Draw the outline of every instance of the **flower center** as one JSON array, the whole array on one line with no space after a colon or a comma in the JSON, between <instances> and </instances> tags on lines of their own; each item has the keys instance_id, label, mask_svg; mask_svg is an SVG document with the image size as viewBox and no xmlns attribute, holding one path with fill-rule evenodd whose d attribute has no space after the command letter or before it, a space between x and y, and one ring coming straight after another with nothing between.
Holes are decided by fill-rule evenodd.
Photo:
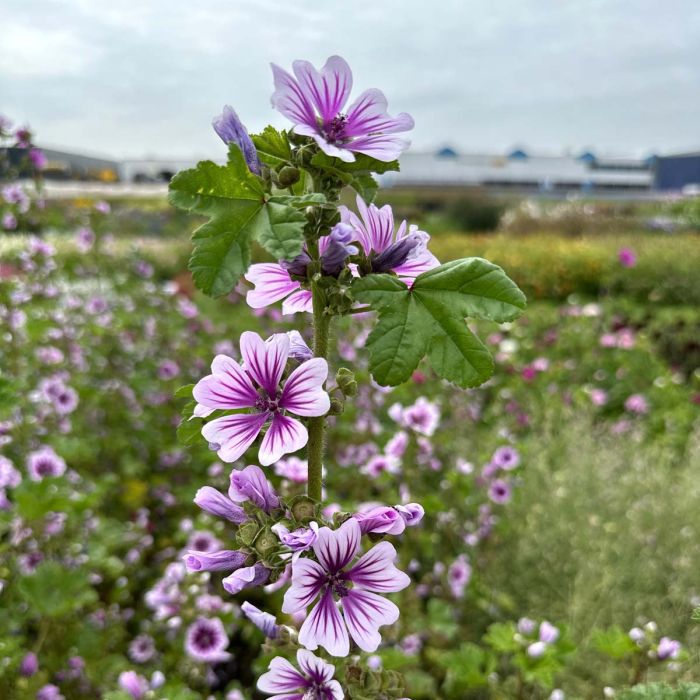
<instances>
[{"instance_id":1,"label":"flower center","mask_svg":"<svg viewBox=\"0 0 700 700\"><path fill-rule=\"evenodd\" d=\"M347 121L347 115L339 114L324 125L324 130L326 138L329 143L335 143L342 142L345 138L344 134Z\"/></svg>"},{"instance_id":2,"label":"flower center","mask_svg":"<svg viewBox=\"0 0 700 700\"><path fill-rule=\"evenodd\" d=\"M337 574L328 576L327 581L327 589L331 590L333 594L340 598L346 597L350 591L349 583L344 574L342 572Z\"/></svg>"},{"instance_id":3,"label":"flower center","mask_svg":"<svg viewBox=\"0 0 700 700\"><path fill-rule=\"evenodd\" d=\"M211 648L215 645L216 637L210 630L202 629L197 632L195 639L196 646L204 650Z\"/></svg>"},{"instance_id":4,"label":"flower center","mask_svg":"<svg viewBox=\"0 0 700 700\"><path fill-rule=\"evenodd\" d=\"M256 409L260 412L272 412L274 413L279 412L280 408L279 405L279 401L276 397L273 398L266 394L259 396L256 402Z\"/></svg>"},{"instance_id":5,"label":"flower center","mask_svg":"<svg viewBox=\"0 0 700 700\"><path fill-rule=\"evenodd\" d=\"M324 688L320 686L315 682L312 686L307 689L302 697L302 700L324 700Z\"/></svg>"}]
</instances>

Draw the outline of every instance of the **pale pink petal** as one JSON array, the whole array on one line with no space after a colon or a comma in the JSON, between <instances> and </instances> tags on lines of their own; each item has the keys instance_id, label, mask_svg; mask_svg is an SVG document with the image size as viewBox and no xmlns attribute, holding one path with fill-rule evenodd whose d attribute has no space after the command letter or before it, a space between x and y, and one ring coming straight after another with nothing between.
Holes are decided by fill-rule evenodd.
<instances>
[{"instance_id":1,"label":"pale pink petal","mask_svg":"<svg viewBox=\"0 0 700 700\"><path fill-rule=\"evenodd\" d=\"M202 435L209 442L220 446L217 451L218 456L225 462L233 462L243 455L248 448L252 445L263 426L269 417L270 413L260 413L258 414L237 414L225 416L216 419L204 425L202 429Z\"/></svg>"},{"instance_id":2,"label":"pale pink petal","mask_svg":"<svg viewBox=\"0 0 700 700\"><path fill-rule=\"evenodd\" d=\"M397 592L407 587L410 583L410 579L406 574L395 567L393 562L396 558L396 549L388 542L380 542L362 556L357 562L346 574L356 587L377 592Z\"/></svg>"},{"instance_id":3,"label":"pale pink petal","mask_svg":"<svg viewBox=\"0 0 700 700\"><path fill-rule=\"evenodd\" d=\"M272 106L293 122L299 124L316 125L316 116L312 105L295 78L286 71L275 64L271 64L274 79L275 91L271 98Z\"/></svg>"},{"instance_id":4,"label":"pale pink petal","mask_svg":"<svg viewBox=\"0 0 700 700\"><path fill-rule=\"evenodd\" d=\"M327 527L323 527L318 530L317 538L313 546L314 551L321 565L331 574L335 574L345 567L354 557L359 550L361 535L361 530L359 524L354 518L350 518L336 530L331 530Z\"/></svg>"},{"instance_id":5,"label":"pale pink petal","mask_svg":"<svg viewBox=\"0 0 700 700\"><path fill-rule=\"evenodd\" d=\"M388 103L385 96L380 90L373 88L364 91L349 107L347 111L347 121L344 133L347 137L356 136L367 136L371 134L386 133L399 133L414 129L414 119L406 113L401 113L395 117L391 117L387 112Z\"/></svg>"},{"instance_id":6,"label":"pale pink petal","mask_svg":"<svg viewBox=\"0 0 700 700\"><path fill-rule=\"evenodd\" d=\"M326 662L309 651L305 649L299 649L297 652L297 662L300 669L314 682L319 685L329 682L333 677L335 670L335 666Z\"/></svg>"},{"instance_id":7,"label":"pale pink petal","mask_svg":"<svg viewBox=\"0 0 700 700\"><path fill-rule=\"evenodd\" d=\"M410 145L410 140L396 136L381 134L377 134L355 139L347 144L347 148L355 152L359 152L381 161L388 162L398 159L402 152L406 150Z\"/></svg>"},{"instance_id":8,"label":"pale pink petal","mask_svg":"<svg viewBox=\"0 0 700 700\"><path fill-rule=\"evenodd\" d=\"M259 396L245 371L231 358L224 355L217 355L212 363L212 374L205 377L196 384L193 390L193 396L198 404L208 409L233 409L254 407ZM209 414L197 413L201 416Z\"/></svg>"},{"instance_id":9,"label":"pale pink petal","mask_svg":"<svg viewBox=\"0 0 700 700\"><path fill-rule=\"evenodd\" d=\"M247 331L241 334L240 347L245 369L255 382L265 390L269 396L273 398L277 396L278 386L289 355L289 339L285 333L272 335L265 343L257 333Z\"/></svg>"},{"instance_id":10,"label":"pale pink petal","mask_svg":"<svg viewBox=\"0 0 700 700\"><path fill-rule=\"evenodd\" d=\"M312 134L312 136L322 150L328 155L332 157L336 157L346 162L355 162L355 156L350 149L350 143L347 148L342 148L329 142L319 133ZM297 129L294 130L298 133Z\"/></svg>"},{"instance_id":11,"label":"pale pink petal","mask_svg":"<svg viewBox=\"0 0 700 700\"><path fill-rule=\"evenodd\" d=\"M261 465L268 466L279 460L285 454L294 452L305 446L308 440L308 433L306 427L297 420L279 413L275 413L271 424L261 444L258 456Z\"/></svg>"},{"instance_id":12,"label":"pale pink petal","mask_svg":"<svg viewBox=\"0 0 700 700\"><path fill-rule=\"evenodd\" d=\"M246 300L249 306L256 309L268 306L285 298L300 287L300 283L291 279L289 273L281 265L274 263L252 264L243 277L256 286L254 290L247 291Z\"/></svg>"},{"instance_id":13,"label":"pale pink petal","mask_svg":"<svg viewBox=\"0 0 700 700\"><path fill-rule=\"evenodd\" d=\"M425 250L413 259L395 268L394 271L400 278L409 285L419 275L440 265L439 261L430 251Z\"/></svg>"},{"instance_id":14,"label":"pale pink petal","mask_svg":"<svg viewBox=\"0 0 700 700\"><path fill-rule=\"evenodd\" d=\"M325 648L330 655L342 657L347 656L349 652L349 641L347 629L336 606L331 592L327 590L304 622L299 633L299 643L308 649L313 650L317 649L319 645Z\"/></svg>"},{"instance_id":15,"label":"pale pink petal","mask_svg":"<svg viewBox=\"0 0 700 700\"><path fill-rule=\"evenodd\" d=\"M309 558L300 558L292 565L292 583L285 593L283 602L282 611L289 614L304 610L315 600L327 578L326 573L320 564Z\"/></svg>"},{"instance_id":16,"label":"pale pink petal","mask_svg":"<svg viewBox=\"0 0 700 700\"><path fill-rule=\"evenodd\" d=\"M266 693L282 693L294 691L304 687L306 683L304 676L296 669L292 665L289 661L282 657L275 657L270 663L269 670L260 677L257 684L258 689Z\"/></svg>"},{"instance_id":17,"label":"pale pink petal","mask_svg":"<svg viewBox=\"0 0 700 700\"><path fill-rule=\"evenodd\" d=\"M281 407L298 415L308 417L321 416L326 414L330 407L329 395L323 389L323 385L326 380L328 372L328 366L326 360L322 358L314 358L303 363L292 372L286 381L278 403Z\"/></svg>"},{"instance_id":18,"label":"pale pink petal","mask_svg":"<svg viewBox=\"0 0 700 700\"><path fill-rule=\"evenodd\" d=\"M342 600L342 606L345 620L351 637L360 648L367 652L374 652L382 640L377 628L381 626L395 623L399 617L399 609L395 604L371 592L356 589L352 589Z\"/></svg>"},{"instance_id":19,"label":"pale pink petal","mask_svg":"<svg viewBox=\"0 0 700 700\"><path fill-rule=\"evenodd\" d=\"M282 312L285 316L299 312L312 312L312 293L307 290L301 289L294 292L283 302L282 308Z\"/></svg>"},{"instance_id":20,"label":"pale pink petal","mask_svg":"<svg viewBox=\"0 0 700 700\"><path fill-rule=\"evenodd\" d=\"M339 114L347 101L352 87L352 73L346 61L338 56L330 56L319 73L310 62L301 60L294 61L293 70L301 88L316 108L323 122L328 122Z\"/></svg>"}]
</instances>

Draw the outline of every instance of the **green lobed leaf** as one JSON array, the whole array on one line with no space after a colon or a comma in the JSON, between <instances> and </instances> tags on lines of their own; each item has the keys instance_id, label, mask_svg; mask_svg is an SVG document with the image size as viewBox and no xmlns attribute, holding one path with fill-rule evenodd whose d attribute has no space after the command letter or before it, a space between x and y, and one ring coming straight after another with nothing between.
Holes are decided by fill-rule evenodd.
<instances>
[{"instance_id":1,"label":"green lobed leaf","mask_svg":"<svg viewBox=\"0 0 700 700\"><path fill-rule=\"evenodd\" d=\"M250 264L250 239L256 239L276 258L293 258L301 252L304 240L303 235L306 218L291 202L291 197L284 199L268 197L261 180L250 172L238 147L231 143L227 165L221 166L209 161L200 162L195 168L179 172L170 183L169 200L175 206L210 217L210 221L198 228L193 235L194 248L189 264L196 286L210 296L227 295Z\"/></svg>"},{"instance_id":2,"label":"green lobed leaf","mask_svg":"<svg viewBox=\"0 0 700 700\"><path fill-rule=\"evenodd\" d=\"M283 163L290 162L292 154L291 148L287 138L287 133L278 131L273 126L267 126L261 134L250 135L256 149L259 157L262 162L271 167L275 168Z\"/></svg>"},{"instance_id":3,"label":"green lobed leaf","mask_svg":"<svg viewBox=\"0 0 700 700\"><path fill-rule=\"evenodd\" d=\"M97 594L91 587L88 580L88 572L83 569L68 569L53 561L46 561L39 565L33 573L20 579L18 586L19 592L29 604L31 608L41 614L54 617L76 612L84 606L93 603L97 598Z\"/></svg>"},{"instance_id":4,"label":"green lobed leaf","mask_svg":"<svg viewBox=\"0 0 700 700\"><path fill-rule=\"evenodd\" d=\"M466 317L486 319L498 322L510 321L520 315L526 304L525 296L500 267L480 258L469 258L450 262L419 275L410 289L395 276L383 274L366 276L355 281L352 287L355 300L369 304L380 315L367 343L370 353L370 370L377 381L383 385L395 386L407 380L424 355L439 376L462 387L478 386L490 377L494 370L493 359L487 349L465 324Z\"/></svg>"},{"instance_id":5,"label":"green lobed leaf","mask_svg":"<svg viewBox=\"0 0 700 700\"><path fill-rule=\"evenodd\" d=\"M400 168L398 160L388 161L389 162L381 161L361 153L356 153L354 162L347 162L335 157L330 156L323 152L318 152L311 160L311 164L321 169L351 173L364 173L368 174L373 173L380 174L392 171L398 171Z\"/></svg>"}]
</instances>

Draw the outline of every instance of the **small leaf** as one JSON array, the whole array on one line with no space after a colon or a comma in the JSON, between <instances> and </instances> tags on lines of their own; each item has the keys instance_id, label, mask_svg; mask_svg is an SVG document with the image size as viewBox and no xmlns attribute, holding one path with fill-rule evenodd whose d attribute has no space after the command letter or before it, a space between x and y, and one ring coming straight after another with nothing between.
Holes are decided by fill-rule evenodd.
<instances>
[{"instance_id":1,"label":"small leaf","mask_svg":"<svg viewBox=\"0 0 700 700\"><path fill-rule=\"evenodd\" d=\"M499 267L481 258L467 258L445 264L419 275L410 289L394 275L369 275L355 281L352 286L355 299L368 304L379 313L379 319L367 342L370 353L370 370L377 381L383 385L395 386L407 380L425 354L439 376L462 387L475 386L484 382L493 374L493 360L488 350L466 325L466 317L480 318L500 322L510 321L519 316L526 303L524 295Z\"/></svg>"},{"instance_id":2,"label":"small leaf","mask_svg":"<svg viewBox=\"0 0 700 700\"><path fill-rule=\"evenodd\" d=\"M279 132L271 126L267 126L261 134L251 136L253 142L256 147L260 160L267 165L274 168L291 160L291 149L285 131Z\"/></svg>"},{"instance_id":3,"label":"small leaf","mask_svg":"<svg viewBox=\"0 0 700 700\"><path fill-rule=\"evenodd\" d=\"M53 561L46 561L39 565L33 573L20 579L18 586L20 592L32 609L41 614L53 617L75 612L84 606L94 602L97 598L97 594L91 587L88 580L88 571L81 569L68 569Z\"/></svg>"},{"instance_id":4,"label":"small leaf","mask_svg":"<svg viewBox=\"0 0 700 700\"><path fill-rule=\"evenodd\" d=\"M368 174L373 173L380 174L391 171L397 171L401 168L397 160L387 162L378 160L364 154L356 153L354 162L347 162L335 157L330 156L322 152L318 152L311 160L312 165L325 170L342 172L347 173L361 173Z\"/></svg>"}]
</instances>

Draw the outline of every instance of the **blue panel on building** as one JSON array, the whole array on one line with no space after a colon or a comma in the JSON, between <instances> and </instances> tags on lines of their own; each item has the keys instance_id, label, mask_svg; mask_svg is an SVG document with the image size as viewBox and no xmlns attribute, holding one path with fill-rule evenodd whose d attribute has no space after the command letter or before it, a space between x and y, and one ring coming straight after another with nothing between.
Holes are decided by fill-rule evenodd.
<instances>
[{"instance_id":1,"label":"blue panel on building","mask_svg":"<svg viewBox=\"0 0 700 700\"><path fill-rule=\"evenodd\" d=\"M700 185L700 153L684 155L663 157L657 157L654 166L655 175L654 179L655 189L669 191L679 191L688 185Z\"/></svg>"}]
</instances>

